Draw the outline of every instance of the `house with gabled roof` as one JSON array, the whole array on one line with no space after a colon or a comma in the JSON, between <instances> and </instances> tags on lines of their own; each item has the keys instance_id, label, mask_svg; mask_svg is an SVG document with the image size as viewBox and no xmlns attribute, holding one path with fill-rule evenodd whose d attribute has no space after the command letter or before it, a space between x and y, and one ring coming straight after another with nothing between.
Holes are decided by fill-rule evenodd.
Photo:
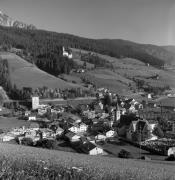
<instances>
[{"instance_id":1,"label":"house with gabled roof","mask_svg":"<svg viewBox=\"0 0 175 180\"><path fill-rule=\"evenodd\" d=\"M67 129L70 131L74 133L78 133L79 131L79 125L77 124L72 125L74 124L70 125L71 126Z\"/></svg>"},{"instance_id":2,"label":"house with gabled roof","mask_svg":"<svg viewBox=\"0 0 175 180\"><path fill-rule=\"evenodd\" d=\"M98 133L95 137L95 140L98 141L105 141L107 137L103 134L102 133Z\"/></svg>"},{"instance_id":3,"label":"house with gabled roof","mask_svg":"<svg viewBox=\"0 0 175 180\"><path fill-rule=\"evenodd\" d=\"M103 154L104 150L100 147L88 141L86 141L86 142L81 144L80 147L81 150L85 153L91 155L96 155Z\"/></svg>"},{"instance_id":4,"label":"house with gabled roof","mask_svg":"<svg viewBox=\"0 0 175 180\"><path fill-rule=\"evenodd\" d=\"M60 136L61 135L63 134L64 130L63 128L62 130L62 128L58 126L56 130L55 134Z\"/></svg>"},{"instance_id":5,"label":"house with gabled roof","mask_svg":"<svg viewBox=\"0 0 175 180\"><path fill-rule=\"evenodd\" d=\"M71 142L75 142L80 141L81 136L78 135L72 132L69 132L65 134L65 137Z\"/></svg>"},{"instance_id":6,"label":"house with gabled roof","mask_svg":"<svg viewBox=\"0 0 175 180\"><path fill-rule=\"evenodd\" d=\"M74 123L76 124L71 125L68 130L75 133L83 133L87 131L88 127L89 126L84 123L80 123L78 124Z\"/></svg>"}]
</instances>

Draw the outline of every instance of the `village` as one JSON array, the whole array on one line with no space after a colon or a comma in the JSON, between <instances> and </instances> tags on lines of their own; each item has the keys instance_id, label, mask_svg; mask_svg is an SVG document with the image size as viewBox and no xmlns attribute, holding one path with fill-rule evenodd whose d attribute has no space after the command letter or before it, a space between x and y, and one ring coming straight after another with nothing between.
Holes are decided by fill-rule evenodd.
<instances>
[{"instance_id":1,"label":"village","mask_svg":"<svg viewBox=\"0 0 175 180\"><path fill-rule=\"evenodd\" d=\"M99 88L96 95L96 99L89 104L80 104L75 107L69 104L65 105L54 104L48 103L44 104L40 104L40 100L38 96L32 96L32 101L31 108L21 108L15 109L14 113L18 117L19 121L24 121L28 122L28 126L16 127L6 132L2 132L0 135L1 142L8 143L14 142L20 145L25 145L72 152L79 153L84 153L90 155L100 155L116 157L133 158L159 159L164 160L166 156L174 155L175 151L175 125L173 119L174 117L172 112L172 118L170 115L166 118L167 111L174 111L169 107L159 107L152 99L150 93L147 98L147 102L144 101L140 102L132 98L121 97L116 94L112 94L108 89L103 88ZM0 110L2 117L4 107L3 106ZM162 120L161 116L167 119L166 121Z\"/></svg>"}]
</instances>

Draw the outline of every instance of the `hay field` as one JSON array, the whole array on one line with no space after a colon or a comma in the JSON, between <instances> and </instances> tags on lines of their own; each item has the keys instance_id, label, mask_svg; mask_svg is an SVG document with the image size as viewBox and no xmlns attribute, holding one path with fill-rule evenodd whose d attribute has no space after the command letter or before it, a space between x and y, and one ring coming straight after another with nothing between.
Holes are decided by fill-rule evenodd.
<instances>
[{"instance_id":1,"label":"hay field","mask_svg":"<svg viewBox=\"0 0 175 180\"><path fill-rule=\"evenodd\" d=\"M52 88L58 88L62 89L74 87L81 87L81 86L66 82L47 73L41 70L34 65L28 62L16 55L11 53L0 53L0 55L2 58L3 59L7 59L9 63L10 69L10 74L12 83L16 84L18 88L25 87L30 87L34 88L46 86Z\"/></svg>"},{"instance_id":2,"label":"hay field","mask_svg":"<svg viewBox=\"0 0 175 180\"><path fill-rule=\"evenodd\" d=\"M52 150L48 150L35 148L16 145L4 144L0 144L0 158L5 157L13 162L17 161L19 165L21 163L24 165L20 168L24 168L24 171L27 170L26 164L28 165L30 161L37 162L40 166L44 163L45 168L39 170L43 172L46 167L49 174L49 166L55 167L55 171L59 172L61 177L64 172L73 168L73 167L77 167L82 170L82 173L87 174L86 178L82 176L75 176L75 178L68 178L71 179L104 179L108 180L113 179L124 179L122 180L128 179L145 180L149 179L154 180L175 179L175 174L174 176L175 168L174 163L168 162L151 161L133 160L132 159L128 160L123 159L106 157L96 156L91 156L73 153ZM13 167L12 162L9 166ZM30 170L35 171L35 168ZM65 179L64 177L59 179ZM2 173L2 168L0 170Z\"/></svg>"}]
</instances>

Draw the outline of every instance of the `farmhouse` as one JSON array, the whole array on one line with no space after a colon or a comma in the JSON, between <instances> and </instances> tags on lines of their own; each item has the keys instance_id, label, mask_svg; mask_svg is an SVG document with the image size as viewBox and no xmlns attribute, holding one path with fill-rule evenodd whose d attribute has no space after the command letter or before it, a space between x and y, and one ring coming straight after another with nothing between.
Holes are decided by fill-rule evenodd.
<instances>
[{"instance_id":1,"label":"farmhouse","mask_svg":"<svg viewBox=\"0 0 175 180\"><path fill-rule=\"evenodd\" d=\"M80 141L80 138L82 138L78 135L72 132L69 132L65 135L66 139L67 137L70 142L75 142Z\"/></svg>"},{"instance_id":2,"label":"farmhouse","mask_svg":"<svg viewBox=\"0 0 175 180\"><path fill-rule=\"evenodd\" d=\"M86 141L86 142L80 145L80 149L85 153L90 155L94 155L103 154L103 152L104 152L102 148L98 147L94 144L88 141Z\"/></svg>"},{"instance_id":3,"label":"farmhouse","mask_svg":"<svg viewBox=\"0 0 175 180\"><path fill-rule=\"evenodd\" d=\"M168 150L168 151L167 155L170 156L171 155L175 155L175 147L170 147Z\"/></svg>"},{"instance_id":4,"label":"farmhouse","mask_svg":"<svg viewBox=\"0 0 175 180\"><path fill-rule=\"evenodd\" d=\"M36 119L36 115L32 115L28 116L28 121L35 121Z\"/></svg>"},{"instance_id":5,"label":"farmhouse","mask_svg":"<svg viewBox=\"0 0 175 180\"><path fill-rule=\"evenodd\" d=\"M68 130L75 133L79 133L86 132L88 128L88 127L89 126L84 123L79 123L81 124L75 124L71 126Z\"/></svg>"},{"instance_id":6,"label":"farmhouse","mask_svg":"<svg viewBox=\"0 0 175 180\"><path fill-rule=\"evenodd\" d=\"M51 139L55 137L55 135L53 131L49 129L45 128L41 128L43 129L40 129L40 131L42 134L42 138L45 139Z\"/></svg>"},{"instance_id":7,"label":"farmhouse","mask_svg":"<svg viewBox=\"0 0 175 180\"><path fill-rule=\"evenodd\" d=\"M78 133L79 132L79 128L78 124L74 124L76 125L71 125L71 126L68 130L74 133Z\"/></svg>"},{"instance_id":8,"label":"farmhouse","mask_svg":"<svg viewBox=\"0 0 175 180\"><path fill-rule=\"evenodd\" d=\"M105 141L106 140L106 136L102 134L98 134L95 136L95 140L98 141Z\"/></svg>"}]
</instances>

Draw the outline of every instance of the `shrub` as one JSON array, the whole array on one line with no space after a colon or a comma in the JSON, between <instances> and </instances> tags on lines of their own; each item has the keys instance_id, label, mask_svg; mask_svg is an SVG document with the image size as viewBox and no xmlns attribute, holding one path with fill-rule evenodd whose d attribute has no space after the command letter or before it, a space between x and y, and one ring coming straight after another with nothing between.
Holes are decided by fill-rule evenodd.
<instances>
[{"instance_id":1,"label":"shrub","mask_svg":"<svg viewBox=\"0 0 175 180\"><path fill-rule=\"evenodd\" d=\"M55 149L56 144L55 140L52 140L45 139L38 141L36 144L37 147L40 147L50 149Z\"/></svg>"},{"instance_id":2,"label":"shrub","mask_svg":"<svg viewBox=\"0 0 175 180\"><path fill-rule=\"evenodd\" d=\"M73 80L72 83L76 84L77 82Z\"/></svg>"},{"instance_id":3,"label":"shrub","mask_svg":"<svg viewBox=\"0 0 175 180\"><path fill-rule=\"evenodd\" d=\"M175 156L172 154L165 159L167 161L175 161Z\"/></svg>"},{"instance_id":4,"label":"shrub","mask_svg":"<svg viewBox=\"0 0 175 180\"><path fill-rule=\"evenodd\" d=\"M29 146L33 146L33 140L30 138L24 138L21 140L21 144L24 145Z\"/></svg>"},{"instance_id":5,"label":"shrub","mask_svg":"<svg viewBox=\"0 0 175 180\"><path fill-rule=\"evenodd\" d=\"M125 150L126 149L122 149L118 154L118 157L123 158L132 158L132 156L130 152Z\"/></svg>"}]
</instances>

